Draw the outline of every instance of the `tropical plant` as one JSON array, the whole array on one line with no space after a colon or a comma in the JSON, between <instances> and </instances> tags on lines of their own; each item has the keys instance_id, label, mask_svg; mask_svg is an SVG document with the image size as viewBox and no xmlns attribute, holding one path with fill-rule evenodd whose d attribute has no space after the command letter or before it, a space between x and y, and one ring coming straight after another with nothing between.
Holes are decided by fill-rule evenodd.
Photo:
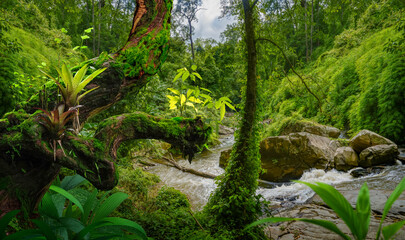
<instances>
[{"instance_id":1,"label":"tropical plant","mask_svg":"<svg viewBox=\"0 0 405 240\"><path fill-rule=\"evenodd\" d=\"M44 109L36 108L44 113L38 116L38 122L46 128L48 132L49 137L52 141L52 146L54 153L54 160L56 160L56 143L59 144L63 152L64 152L61 142L61 140L64 135L68 121L72 119L75 115L73 114L77 112L76 108L71 108L67 111L65 111L65 104L60 104L52 111L48 111Z\"/></svg>"},{"instance_id":2,"label":"tropical plant","mask_svg":"<svg viewBox=\"0 0 405 240\"><path fill-rule=\"evenodd\" d=\"M213 93L208 89L197 86L190 86L185 84L187 79L190 78L195 84L196 77L202 80L201 76L196 72L197 66L193 64L191 68L193 72L190 73L187 68L182 68L177 70L178 74L174 78L173 82L177 81L181 78L179 90L172 88L167 88L175 95L166 95L169 100L169 106L171 110L179 109L181 117L187 106L192 107L197 113L198 109L195 104L202 104L203 107L220 109L220 121L222 121L225 115L227 105L231 110L235 110L234 106L230 103L233 102L227 97L221 97L217 102L208 94Z\"/></svg>"},{"instance_id":3,"label":"tropical plant","mask_svg":"<svg viewBox=\"0 0 405 240\"><path fill-rule=\"evenodd\" d=\"M121 192L114 193L108 197L108 193L103 194L102 199L97 199L98 191L89 192L78 187L87 181L83 177L77 175L65 177L61 182L57 181L51 186L49 191L45 194L38 208L40 218L31 221L39 228L35 229L24 230L3 238L7 240L14 239L101 239L148 239L143 228L133 221L117 217L107 217L129 196ZM10 221L18 212L18 210L8 213L0 222L0 234L4 234L4 229Z\"/></svg>"},{"instance_id":4,"label":"tropical plant","mask_svg":"<svg viewBox=\"0 0 405 240\"><path fill-rule=\"evenodd\" d=\"M93 73L86 77L86 73L88 69L88 64L86 64L78 70L74 76L71 71L66 64L63 64L61 70L57 69L59 76L64 84L64 85L56 79L46 73L42 71L42 72L55 81L62 95L64 102L67 107L77 107L81 99L87 94L93 91L99 87L93 88L80 94L83 89L97 76L103 72L106 68L96 70ZM77 111L76 113L75 119L73 123L73 128L78 132L80 127L79 116Z\"/></svg>"},{"instance_id":5,"label":"tropical plant","mask_svg":"<svg viewBox=\"0 0 405 240\"><path fill-rule=\"evenodd\" d=\"M344 222L348 227L356 240L361 240L366 239L369 228L371 213L369 191L366 183L365 182L359 192L356 205L356 210L354 210L346 198L333 187L327 184L319 182L315 184L299 181L295 181L304 184L310 187L313 191L319 195L322 199ZM401 221L382 227L384 221L393 204L405 189L405 176L395 189L386 202L379 226L376 236L376 239L380 239L382 233L384 240L392 239L399 229L401 229L405 224L405 220ZM271 217L259 220L247 226L246 229L265 223L274 223L288 221L301 221L317 225L325 228L337 234L343 238L349 240L351 238L340 230L333 222L325 220L317 219L292 218L276 217Z\"/></svg>"}]
</instances>

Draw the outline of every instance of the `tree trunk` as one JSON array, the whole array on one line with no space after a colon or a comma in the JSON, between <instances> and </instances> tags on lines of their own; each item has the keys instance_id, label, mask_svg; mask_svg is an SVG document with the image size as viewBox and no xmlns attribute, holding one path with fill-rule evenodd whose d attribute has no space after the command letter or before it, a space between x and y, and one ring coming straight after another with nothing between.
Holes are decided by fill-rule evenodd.
<instances>
[{"instance_id":1,"label":"tree trunk","mask_svg":"<svg viewBox=\"0 0 405 240\"><path fill-rule=\"evenodd\" d=\"M96 55L96 35L95 30L96 32L95 23L95 5L94 0L92 0L92 21L93 35L92 44L93 54Z\"/></svg>"},{"instance_id":2,"label":"tree trunk","mask_svg":"<svg viewBox=\"0 0 405 240\"><path fill-rule=\"evenodd\" d=\"M313 32L314 16L314 1L312 0L311 3L311 22L310 39L310 58L311 60L313 49Z\"/></svg>"},{"instance_id":3,"label":"tree trunk","mask_svg":"<svg viewBox=\"0 0 405 240\"><path fill-rule=\"evenodd\" d=\"M54 179L62 166L72 169L87 179L96 187L103 190L112 189L117 183L117 175L114 162L118 148L121 142L133 139L148 138L162 139L181 149L183 153L191 158L197 150L206 140L211 130L202 123L201 119L187 119L177 118L166 120L139 113L124 114L112 117L101 122L94 138L86 138L65 130L64 135L60 140L64 150L59 147L52 149L55 140L45 128L38 123L38 115L33 114L35 111L34 107L41 106L39 97L34 98L23 108L17 111L6 114L4 119L0 119L0 212L4 214L12 210L22 208L25 213L31 214ZM80 116L82 124L91 116L107 108L121 99L129 91L139 89L146 84L150 76L155 74L160 65L167 55L170 26L170 13L172 5L172 1L150 0L138 0L133 20L133 25L127 43L112 58L101 64L94 64L96 67L100 65L110 67L91 84L90 88L100 86L80 101L84 105L80 110ZM143 54L149 57L138 58L133 55Z\"/></svg>"},{"instance_id":4,"label":"tree trunk","mask_svg":"<svg viewBox=\"0 0 405 240\"><path fill-rule=\"evenodd\" d=\"M102 0L99 0L98 9L98 34L97 51L97 55L101 54L100 53L100 49L101 35L101 24L102 18L101 20L102 16L101 12L102 10Z\"/></svg>"},{"instance_id":5,"label":"tree trunk","mask_svg":"<svg viewBox=\"0 0 405 240\"><path fill-rule=\"evenodd\" d=\"M224 226L233 229L242 229L248 224L254 221L260 213L260 206L255 194L258 185L257 180L259 176L260 165L258 137L256 105L257 99L257 81L256 70L257 58L254 27L253 10L254 6L250 5L249 0L242 0L244 12L245 40L247 51L247 76L246 91L242 117L237 135L236 141L233 147L231 157L224 176L221 180L216 190L208 203L207 208L220 226Z\"/></svg>"},{"instance_id":6,"label":"tree trunk","mask_svg":"<svg viewBox=\"0 0 405 240\"><path fill-rule=\"evenodd\" d=\"M191 48L192 56L192 60L194 61L195 56L193 43L192 34L192 28L191 19L188 19L189 29L189 36Z\"/></svg>"},{"instance_id":7,"label":"tree trunk","mask_svg":"<svg viewBox=\"0 0 405 240\"><path fill-rule=\"evenodd\" d=\"M304 15L305 31L305 44L306 48L305 46L306 52L306 62L310 61L309 60L309 54L308 37L308 25L307 21L308 23L307 8L307 4L306 0L304 0L304 11L305 11Z\"/></svg>"}]
</instances>

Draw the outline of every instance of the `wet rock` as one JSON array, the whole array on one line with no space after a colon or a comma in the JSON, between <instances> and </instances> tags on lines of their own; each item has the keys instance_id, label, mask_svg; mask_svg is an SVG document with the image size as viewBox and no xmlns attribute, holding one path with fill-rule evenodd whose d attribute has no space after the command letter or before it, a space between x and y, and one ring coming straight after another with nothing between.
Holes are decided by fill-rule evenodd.
<instances>
[{"instance_id":1,"label":"wet rock","mask_svg":"<svg viewBox=\"0 0 405 240\"><path fill-rule=\"evenodd\" d=\"M350 140L349 145L351 147L358 153L360 153L365 149L372 146L381 145L390 145L394 144L393 142L386 138L379 135L378 134L368 130L361 130L359 133Z\"/></svg>"},{"instance_id":2,"label":"wet rock","mask_svg":"<svg viewBox=\"0 0 405 240\"><path fill-rule=\"evenodd\" d=\"M288 239L312 240L317 239L340 240L343 238L326 229L312 224L297 221L295 222L285 222L276 224L272 224L266 227L265 228L265 233L269 239L290 240ZM351 236L350 230L338 216L331 209L321 205L315 204L306 204L295 206L294 208L278 213L276 217L293 217L328 220L336 224L338 228L342 230L347 235ZM378 229L381 216L374 213L379 211L373 211L370 221L369 232L366 239L375 239L376 234ZM383 224L386 225L405 219L405 217L399 213L400 214L389 214ZM396 235L395 239L405 239L405 230L403 227ZM380 196L381 200L385 202L386 201L385 195L378 195L380 194L371 192L370 195ZM373 198L372 200L372 208L374 204ZM402 212L404 210L402 206Z\"/></svg>"},{"instance_id":3,"label":"wet rock","mask_svg":"<svg viewBox=\"0 0 405 240\"><path fill-rule=\"evenodd\" d=\"M358 168L353 169L350 171L350 175L354 177L355 178L363 177L368 175L371 174L367 171L368 170L360 167Z\"/></svg>"},{"instance_id":4,"label":"wet rock","mask_svg":"<svg viewBox=\"0 0 405 240\"><path fill-rule=\"evenodd\" d=\"M340 130L334 127L319 124L314 122L306 121L297 121L297 122L289 124L282 130L280 135L287 135L291 133L301 132L305 132L321 136L334 138L338 138L341 132Z\"/></svg>"},{"instance_id":5,"label":"wet rock","mask_svg":"<svg viewBox=\"0 0 405 240\"><path fill-rule=\"evenodd\" d=\"M330 144L331 140L329 138L307 133L302 132L298 133L292 133L287 136L270 137L263 140L260 145L260 149L262 168L267 171L259 177L262 179L274 182L284 182L293 179L298 179L302 175L304 171L312 168L325 169L326 165L333 160L334 153L337 146Z\"/></svg>"},{"instance_id":6,"label":"wet rock","mask_svg":"<svg viewBox=\"0 0 405 240\"><path fill-rule=\"evenodd\" d=\"M391 164L389 165L395 164L396 157L399 155L397 145L393 144L389 145L378 145L369 147L365 149L360 153L359 160L359 166L364 167L368 167L383 164Z\"/></svg>"},{"instance_id":7,"label":"wet rock","mask_svg":"<svg viewBox=\"0 0 405 240\"><path fill-rule=\"evenodd\" d=\"M359 158L356 152L350 147L341 147L336 150L336 151L334 155L334 166L337 170L346 171L354 167L358 167Z\"/></svg>"},{"instance_id":8,"label":"wet rock","mask_svg":"<svg viewBox=\"0 0 405 240\"><path fill-rule=\"evenodd\" d=\"M234 133L234 129L231 128L223 125L219 125L218 134L221 135L229 135Z\"/></svg>"},{"instance_id":9,"label":"wet rock","mask_svg":"<svg viewBox=\"0 0 405 240\"><path fill-rule=\"evenodd\" d=\"M366 176L370 174L378 174L382 172L385 168L385 166L372 166L374 167L364 168L360 167L350 170L350 175L356 178L362 177Z\"/></svg>"}]
</instances>

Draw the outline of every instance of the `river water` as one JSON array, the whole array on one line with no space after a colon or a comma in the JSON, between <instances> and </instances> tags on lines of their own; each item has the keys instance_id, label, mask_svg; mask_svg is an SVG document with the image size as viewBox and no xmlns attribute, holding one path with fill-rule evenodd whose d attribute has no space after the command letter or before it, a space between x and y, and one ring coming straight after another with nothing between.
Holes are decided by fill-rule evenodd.
<instances>
[{"instance_id":1,"label":"river water","mask_svg":"<svg viewBox=\"0 0 405 240\"><path fill-rule=\"evenodd\" d=\"M405 175L405 165L397 165L385 168L381 173L359 178L353 178L349 173L332 170L327 172L317 169L312 170L304 173L300 180L308 182L322 182L334 185L339 190L355 190L360 189L364 182L367 182L369 188L376 190L393 190L395 187ZM215 180L201 177L188 173L183 172L173 167L159 164L150 168L149 171L158 175L163 183L180 191L187 195L194 210L201 210L203 206L207 203L209 196L216 187ZM265 188L259 188L257 192L273 204L282 207L288 207L295 204L304 203L314 195L311 189L302 184L294 183L285 183L271 189ZM219 159L221 152L232 147L234 140L233 136L228 136L221 139L221 144L210 150L200 154L196 155L191 164L185 160L179 160L178 164L182 166L200 171L217 175L224 173L223 169L219 167Z\"/></svg>"}]
</instances>

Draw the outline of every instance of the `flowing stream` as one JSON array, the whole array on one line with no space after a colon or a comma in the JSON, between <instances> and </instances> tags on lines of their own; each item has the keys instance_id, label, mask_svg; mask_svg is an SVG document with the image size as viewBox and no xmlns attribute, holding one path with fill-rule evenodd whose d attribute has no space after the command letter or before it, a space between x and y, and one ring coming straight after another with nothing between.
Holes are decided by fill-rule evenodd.
<instances>
[{"instance_id":1,"label":"flowing stream","mask_svg":"<svg viewBox=\"0 0 405 240\"><path fill-rule=\"evenodd\" d=\"M358 190L366 181L370 189L379 190L393 190L398 183L405 175L405 165L397 165L385 168L381 173L359 178L354 178L348 173L334 170L326 172L318 169L314 169L304 173L300 180L308 182L322 182L334 185L339 190ZM215 180L201 177L189 173L183 172L173 167L159 164L150 168L149 171L158 175L164 184L179 190L187 195L193 208L198 211L206 204L211 193L216 187ZM272 189L266 188L259 188L257 192L274 205L278 205L281 207L288 207L295 204L304 203L315 194L309 188L302 184L294 183L279 184ZM234 142L234 136L227 136L219 140L222 143L209 151L196 155L191 164L185 160L179 160L178 163L182 166L200 171L217 175L224 173L223 169L219 167L219 158L222 151L231 148Z\"/></svg>"}]
</instances>

